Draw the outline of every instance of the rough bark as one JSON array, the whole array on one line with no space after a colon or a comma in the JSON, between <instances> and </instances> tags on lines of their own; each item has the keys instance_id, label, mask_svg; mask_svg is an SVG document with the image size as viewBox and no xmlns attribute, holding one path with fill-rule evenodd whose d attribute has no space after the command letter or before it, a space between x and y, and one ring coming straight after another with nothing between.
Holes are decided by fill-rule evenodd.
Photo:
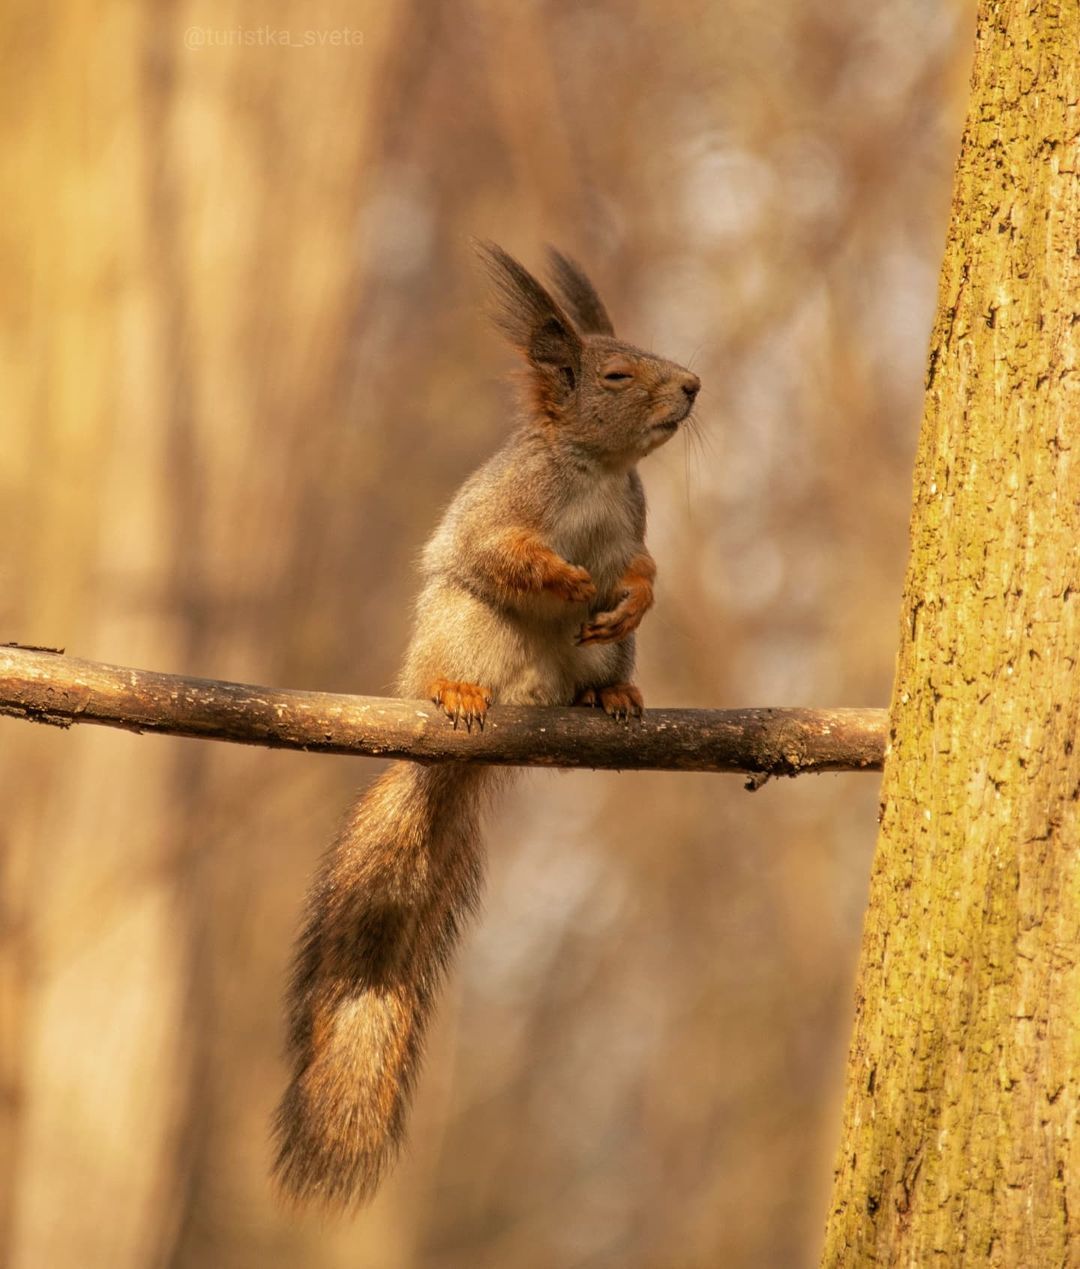
<instances>
[{"instance_id":1,"label":"rough bark","mask_svg":"<svg viewBox=\"0 0 1080 1269\"><path fill-rule=\"evenodd\" d=\"M882 795L882 817L864 934L840 1148L824 1253L825 1265L1080 1265L1080 873L1078 844L1080 681L1075 668L1080 635L1080 469L1073 460L1078 418L1077 332L1080 327L1080 189L1077 184L1080 14L1076 5L981 3L970 105L958 166L915 476L912 538Z\"/></svg>"},{"instance_id":2,"label":"rough bark","mask_svg":"<svg viewBox=\"0 0 1080 1269\"><path fill-rule=\"evenodd\" d=\"M830 771L880 769L884 746L884 710L834 709L647 710L642 719L619 724L592 710L494 706L483 731L452 728L442 712L428 702L298 691L183 677L96 663L37 649L0 647L0 713L63 726L90 721L133 730L284 748L430 761L449 760L504 765L739 772L751 775L750 788L771 776Z\"/></svg>"}]
</instances>

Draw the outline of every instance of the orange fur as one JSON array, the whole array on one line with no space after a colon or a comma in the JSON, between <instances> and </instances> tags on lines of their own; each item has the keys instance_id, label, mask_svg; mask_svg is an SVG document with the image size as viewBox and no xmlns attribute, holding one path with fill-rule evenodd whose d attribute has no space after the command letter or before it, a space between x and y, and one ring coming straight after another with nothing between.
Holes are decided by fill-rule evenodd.
<instances>
[{"instance_id":1,"label":"orange fur","mask_svg":"<svg viewBox=\"0 0 1080 1269\"><path fill-rule=\"evenodd\" d=\"M596 589L587 569L571 564L542 543L535 533L528 530L511 530L500 536L493 559L492 580L505 592L536 593L546 590L571 603L589 602L596 596Z\"/></svg>"},{"instance_id":2,"label":"orange fur","mask_svg":"<svg viewBox=\"0 0 1080 1269\"><path fill-rule=\"evenodd\" d=\"M608 715L616 718L641 717L644 711L643 695L635 685L627 683L617 683L596 688L588 687L579 692L574 702L577 706L602 707Z\"/></svg>"},{"instance_id":3,"label":"orange fur","mask_svg":"<svg viewBox=\"0 0 1080 1269\"><path fill-rule=\"evenodd\" d=\"M619 582L620 600L614 609L596 615L583 625L578 641L582 645L622 641L639 626L645 614L654 605L653 584L656 574L655 562L646 551L634 556Z\"/></svg>"},{"instance_id":4,"label":"orange fur","mask_svg":"<svg viewBox=\"0 0 1080 1269\"><path fill-rule=\"evenodd\" d=\"M491 689L478 685L438 678L429 686L428 693L434 704L440 706L456 728L463 720L470 733L474 720L482 732L488 708L492 701Z\"/></svg>"}]
</instances>

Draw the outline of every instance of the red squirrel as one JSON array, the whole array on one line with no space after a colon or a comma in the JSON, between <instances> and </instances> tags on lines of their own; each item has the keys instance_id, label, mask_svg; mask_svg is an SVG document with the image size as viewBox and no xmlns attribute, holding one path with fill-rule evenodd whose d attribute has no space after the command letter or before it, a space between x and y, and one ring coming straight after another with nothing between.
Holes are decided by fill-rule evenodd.
<instances>
[{"instance_id":1,"label":"red squirrel","mask_svg":"<svg viewBox=\"0 0 1080 1269\"><path fill-rule=\"evenodd\" d=\"M432 698L454 725L482 727L491 703L598 706L617 720L641 715L643 699L633 680L635 630L652 604L656 567L645 545L646 502L636 463L671 438L690 414L701 384L689 370L617 339L604 304L580 267L553 249L549 256L557 298L509 254L490 242L479 248L494 288L497 324L525 361L527 393L522 420L505 444L462 485L423 552L414 628L397 687L405 698ZM276 1179L286 1197L327 1207L354 1207L371 1197L403 1140L406 1116L438 987L480 894L484 869L478 822L485 794L505 777L482 765L396 762L359 799L320 867L297 952L289 998L291 1079L276 1115Z\"/></svg>"}]
</instances>

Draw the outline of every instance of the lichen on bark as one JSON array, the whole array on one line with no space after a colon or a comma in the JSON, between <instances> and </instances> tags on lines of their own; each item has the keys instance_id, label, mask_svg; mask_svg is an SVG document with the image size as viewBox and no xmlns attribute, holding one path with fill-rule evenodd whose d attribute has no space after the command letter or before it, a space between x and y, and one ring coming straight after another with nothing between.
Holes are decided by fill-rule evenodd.
<instances>
[{"instance_id":1,"label":"lichen on bark","mask_svg":"<svg viewBox=\"0 0 1080 1269\"><path fill-rule=\"evenodd\" d=\"M979 9L970 105L958 163L915 473L911 540L877 844L856 994L856 1015L824 1265L1080 1265L1080 727L1080 461L1074 456L1080 412L1080 168L1080 6L982 2Z\"/></svg>"}]
</instances>

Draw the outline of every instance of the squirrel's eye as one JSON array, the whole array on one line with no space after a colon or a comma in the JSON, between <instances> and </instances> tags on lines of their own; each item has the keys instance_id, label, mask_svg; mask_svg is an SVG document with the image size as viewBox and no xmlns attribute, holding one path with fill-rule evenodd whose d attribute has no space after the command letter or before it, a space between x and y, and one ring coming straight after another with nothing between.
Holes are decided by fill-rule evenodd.
<instances>
[{"instance_id":1,"label":"squirrel's eye","mask_svg":"<svg viewBox=\"0 0 1080 1269\"><path fill-rule=\"evenodd\" d=\"M615 382L628 380L633 376L624 372L613 371L604 374L603 378L607 381Z\"/></svg>"}]
</instances>

